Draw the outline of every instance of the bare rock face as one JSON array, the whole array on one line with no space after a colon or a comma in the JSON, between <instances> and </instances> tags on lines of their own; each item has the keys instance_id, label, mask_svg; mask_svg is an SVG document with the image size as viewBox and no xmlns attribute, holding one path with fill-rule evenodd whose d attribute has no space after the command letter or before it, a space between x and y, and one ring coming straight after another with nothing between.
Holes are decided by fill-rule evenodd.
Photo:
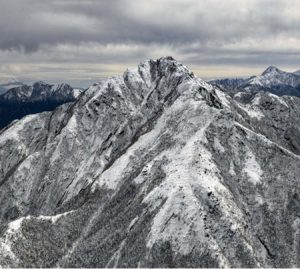
<instances>
[{"instance_id":1,"label":"bare rock face","mask_svg":"<svg viewBox=\"0 0 300 269\"><path fill-rule=\"evenodd\" d=\"M258 93L247 96L238 93L232 98L195 76L185 67L169 56L155 61L149 60L132 69L127 70L122 77L113 77L92 86L73 103L61 106L54 111L28 116L0 132L0 265L14 267L264 267L300 267L300 177L300 100L296 97L279 97L266 93Z\"/></svg>"}]
</instances>

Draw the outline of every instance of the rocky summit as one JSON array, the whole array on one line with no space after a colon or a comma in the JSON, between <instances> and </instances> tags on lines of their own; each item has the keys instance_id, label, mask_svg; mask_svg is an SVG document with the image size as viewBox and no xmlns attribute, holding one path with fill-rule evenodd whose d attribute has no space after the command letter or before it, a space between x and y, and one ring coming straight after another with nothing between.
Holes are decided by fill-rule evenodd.
<instances>
[{"instance_id":1,"label":"rocky summit","mask_svg":"<svg viewBox=\"0 0 300 269\"><path fill-rule=\"evenodd\" d=\"M169 56L156 60L148 60L134 69L127 69L123 75L103 80L87 89L75 102L61 105L55 111L26 116L0 132L0 266L5 267L300 267L300 101L298 97L285 96L279 97L268 92L240 93L231 97L217 88L194 76L187 68Z\"/></svg>"}]
</instances>

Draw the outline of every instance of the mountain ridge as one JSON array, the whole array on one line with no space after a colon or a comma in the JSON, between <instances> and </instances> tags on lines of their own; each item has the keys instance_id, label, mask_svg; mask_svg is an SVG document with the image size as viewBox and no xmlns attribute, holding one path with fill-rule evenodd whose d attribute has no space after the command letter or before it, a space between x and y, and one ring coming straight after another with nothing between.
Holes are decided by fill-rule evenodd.
<instances>
[{"instance_id":1,"label":"mountain ridge","mask_svg":"<svg viewBox=\"0 0 300 269\"><path fill-rule=\"evenodd\" d=\"M294 72L294 74L299 75L300 75L300 70L298 70Z\"/></svg>"},{"instance_id":2,"label":"mountain ridge","mask_svg":"<svg viewBox=\"0 0 300 269\"><path fill-rule=\"evenodd\" d=\"M58 106L64 103L69 102L73 102L79 95L82 91L78 89L74 89L69 85L64 83L60 84L49 84L39 81L41 82L36 82L31 86L23 84L20 86L12 88L8 90L0 96L0 129L4 127L14 120L19 119L27 115L41 112L46 111L50 111L54 109Z\"/></svg>"},{"instance_id":3,"label":"mountain ridge","mask_svg":"<svg viewBox=\"0 0 300 269\"><path fill-rule=\"evenodd\" d=\"M74 92L73 88L69 85L65 83L57 84L48 84L42 81L37 81L32 86L24 85L17 87L11 88L5 93L0 96L0 98L7 101L16 102L32 102L46 100L52 99L50 100L69 99L74 99L79 95Z\"/></svg>"},{"instance_id":4,"label":"mountain ridge","mask_svg":"<svg viewBox=\"0 0 300 269\"><path fill-rule=\"evenodd\" d=\"M295 72L293 73L285 72L274 66L270 66L263 71L261 75L253 76L248 78L238 79L223 79L213 80L209 82L220 87L225 91L232 95L241 92L255 93L261 91L266 91L280 96L285 95L289 95L296 96L300 97L300 76Z\"/></svg>"},{"instance_id":5,"label":"mountain ridge","mask_svg":"<svg viewBox=\"0 0 300 269\"><path fill-rule=\"evenodd\" d=\"M21 86L25 84L19 81L20 80L13 78L9 78L11 79L0 80L0 94L4 94L5 92L11 88Z\"/></svg>"},{"instance_id":6,"label":"mountain ridge","mask_svg":"<svg viewBox=\"0 0 300 269\"><path fill-rule=\"evenodd\" d=\"M171 57L142 62L137 68L126 70L122 76L110 78L88 88L75 102L58 107L55 111L28 116L0 132L0 187L1 215L0 266L87 267L277 267L299 266L299 224L298 220L299 198L296 191L299 187L300 138L300 100L295 97L280 97L264 92L256 93L250 98L239 96L232 98L217 88L194 76L192 72Z\"/></svg>"},{"instance_id":7,"label":"mountain ridge","mask_svg":"<svg viewBox=\"0 0 300 269\"><path fill-rule=\"evenodd\" d=\"M261 75L264 75L270 73L280 73L285 72L281 70L277 67L273 65L270 66L265 69L265 71L263 71Z\"/></svg>"}]
</instances>

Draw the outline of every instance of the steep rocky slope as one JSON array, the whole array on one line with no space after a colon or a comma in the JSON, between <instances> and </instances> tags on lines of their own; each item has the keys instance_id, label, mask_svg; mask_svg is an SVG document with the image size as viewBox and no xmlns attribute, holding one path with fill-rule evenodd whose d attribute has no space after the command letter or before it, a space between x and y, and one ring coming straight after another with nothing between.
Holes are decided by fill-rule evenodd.
<instances>
[{"instance_id":1,"label":"steep rocky slope","mask_svg":"<svg viewBox=\"0 0 300 269\"><path fill-rule=\"evenodd\" d=\"M132 69L127 70L123 76L110 78L92 86L74 103L61 106L54 111L28 116L0 132L0 265L14 267L172 267L270 267L283 267L300 266L300 199L299 194L300 176L300 99L293 97L278 97L271 94L238 95L232 98L195 76L185 67L169 56L155 61L149 60Z\"/></svg>"}]
</instances>

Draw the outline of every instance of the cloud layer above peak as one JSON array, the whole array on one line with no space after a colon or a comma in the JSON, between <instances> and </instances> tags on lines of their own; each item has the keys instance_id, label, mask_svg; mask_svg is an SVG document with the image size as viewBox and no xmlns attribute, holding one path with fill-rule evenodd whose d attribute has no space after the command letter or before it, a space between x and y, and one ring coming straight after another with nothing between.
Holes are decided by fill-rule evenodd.
<instances>
[{"instance_id":1,"label":"cloud layer above peak","mask_svg":"<svg viewBox=\"0 0 300 269\"><path fill-rule=\"evenodd\" d=\"M199 69L215 66L259 68L270 64L299 69L297 65L300 61L300 1L294 0L250 0L210 0L206 1L192 0L154 0L150 1L144 0L137 1L131 0L98 1L62 0L47 1L29 0L20 1L16 0L6 1L0 0L0 63L2 71L13 66L28 64L28 68L32 65L47 63L56 64L61 66L72 63L77 64L89 65L100 64L110 66L132 65L138 61L153 57L157 58L164 55L172 55L182 61Z\"/></svg>"}]
</instances>

